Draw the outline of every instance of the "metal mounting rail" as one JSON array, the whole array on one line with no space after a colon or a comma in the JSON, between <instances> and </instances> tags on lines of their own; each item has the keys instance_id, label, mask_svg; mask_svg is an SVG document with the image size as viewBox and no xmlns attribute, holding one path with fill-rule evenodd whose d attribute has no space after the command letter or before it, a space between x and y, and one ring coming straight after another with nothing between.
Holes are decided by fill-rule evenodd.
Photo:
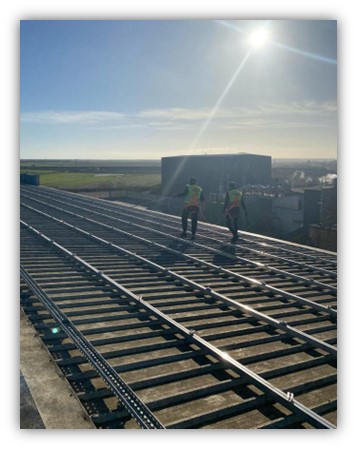
<instances>
[{"instance_id":1,"label":"metal mounting rail","mask_svg":"<svg viewBox=\"0 0 357 449\"><path fill-rule=\"evenodd\" d=\"M101 198L89 197L96 202L105 202L114 207L119 207L142 212L146 215L153 216L163 216L166 221L176 221L180 219L180 217L171 213L165 213L157 210L149 209L144 205L135 204L122 201L115 201L115 206L113 206L113 202L107 199ZM318 252L326 255L337 256L336 252L320 248L319 248L284 240L277 238L241 230L240 232L245 235L258 238L261 240L266 240L294 247L303 248L313 252ZM74 192L62 192L66 195L71 196L78 196L84 200L88 200L88 195L86 195ZM41 186L41 189L48 191L51 193L58 193L59 189L47 186ZM319 256L311 254L307 254L297 251L294 252L302 256L316 259ZM223 228L224 226L206 222L202 222L203 225L209 227L216 227ZM332 264L336 264L335 260L324 260L322 261ZM259 245L264 243L250 239L250 242L255 243ZM293 251L279 246L277 247L283 251ZM30 189L34 187L26 186ZM267 244L267 246L273 246L268 244Z\"/></svg>"},{"instance_id":2,"label":"metal mounting rail","mask_svg":"<svg viewBox=\"0 0 357 449\"><path fill-rule=\"evenodd\" d=\"M327 255L336 256L336 252L301 244L276 238L270 236L262 235L246 231L239 231L243 234L261 239L295 247L304 248L310 251L317 252ZM161 212L160 211L148 210L145 206L135 205L121 201L115 201L115 207L124 207L129 209L141 211L147 214L165 216L167 221L169 216L170 217L178 219L178 216ZM54 195L58 194L59 189L57 188L46 186L40 186L40 188L28 185L25 188L23 184L20 188L28 190L41 190ZM68 192L60 190L62 196L78 197L84 201L88 201L88 195L81 194L76 192ZM112 201L101 198L90 197L90 201L103 203L104 202L113 207L114 207ZM315 255L302 253L298 251L296 253L304 257L317 259L320 257ZM222 227L221 225L217 225L206 222L203 225L209 227ZM333 260L324 260L321 261L324 262L335 265L337 261ZM265 245L265 243L252 240L253 243ZM290 251L282 247L274 247L282 250L283 251ZM273 246L268 244L267 244L267 246Z\"/></svg>"},{"instance_id":3,"label":"metal mounting rail","mask_svg":"<svg viewBox=\"0 0 357 449\"><path fill-rule=\"evenodd\" d=\"M141 428L148 429L163 429L165 428L142 401L137 396L130 387L126 384L118 373L114 369L94 347L73 324L65 314L61 311L28 273L24 267L20 266L20 275L30 289L42 303L67 335L71 339L118 399L127 411L135 420Z\"/></svg>"},{"instance_id":4,"label":"metal mounting rail","mask_svg":"<svg viewBox=\"0 0 357 449\"><path fill-rule=\"evenodd\" d=\"M135 212L139 212L147 216L153 217L156 216L164 217L164 220L171 223L179 222L180 217L176 215L168 214L154 210L150 210L141 206L136 206L130 203L120 202L121 203L115 202L115 207L123 209L131 210ZM310 251L320 252L326 255L335 255L336 253L319 248L313 248L306 245L299 244L292 242L283 240L269 236L265 236L241 230L240 233L249 236L255 237L264 240L272 241L281 244L292 246L297 246L303 248L305 248ZM316 260L317 258L321 262L330 265L336 265L336 260L320 259L318 255L308 254L279 246L274 246L271 244L254 240L244 239L248 242L267 247L277 248L282 251L308 258ZM205 222L201 222L205 227L209 228L218 226L221 227L223 226ZM65 195L73 195L80 196L84 200L88 200L87 196L76 193L70 193L66 192ZM97 202L106 202L114 208L114 207L110 201L104 199L92 198ZM213 228L213 233L221 235L227 235L214 229ZM46 187L46 190L57 190Z\"/></svg>"},{"instance_id":5,"label":"metal mounting rail","mask_svg":"<svg viewBox=\"0 0 357 449\"><path fill-rule=\"evenodd\" d=\"M295 399L289 392L285 393L234 359L226 353L222 351L202 338L196 335L195 331L188 329L139 297L132 292L79 257L72 253L37 230L23 221L21 222L24 226L38 236L84 268L97 276L97 278L117 289L131 299L137 302L139 306L146 309L153 314L161 319L184 336L188 340L207 351L223 363L227 367L234 370L240 374L246 376L249 381L278 402L282 404L294 413L304 416L304 419L318 428L335 429L334 425L305 406ZM61 323L66 325L66 319Z\"/></svg>"},{"instance_id":6,"label":"metal mounting rail","mask_svg":"<svg viewBox=\"0 0 357 449\"><path fill-rule=\"evenodd\" d=\"M335 278L337 277L337 273L334 271L318 267L302 262L297 261L263 251L243 246L244 250L286 262L295 265L307 268ZM280 247L274 247L273 245L243 238L240 238L240 242L245 242L281 250L281 251L290 253L293 255L317 259L322 263L335 264L335 262L318 259L318 256L309 255L296 251ZM116 207L119 209L129 210L134 213L138 213L139 216L142 215L148 216L154 218L157 211L149 212L146 210L141 210L139 211L133 207L129 206L119 205L116 202ZM221 243L231 247L236 247L237 245L220 241L208 236L198 233L195 236ZM174 227L164 223L145 219L140 217L141 220L154 223L159 226L174 229ZM214 235L224 236L225 234L214 229L210 230ZM179 219L175 220L171 220L165 216L164 221L171 223L178 223ZM209 226L209 223L205 224Z\"/></svg>"},{"instance_id":7,"label":"metal mounting rail","mask_svg":"<svg viewBox=\"0 0 357 449\"><path fill-rule=\"evenodd\" d=\"M153 232L156 234L171 238L174 240L187 243L213 252L215 254L227 257L233 260L237 260L244 259L228 253L197 243L188 243L187 240L138 224L98 212L79 206L74 206L77 208L96 215L133 226L142 229ZM225 270L226 274L242 279L246 281L263 287L275 293L278 293L289 299L294 299L297 301L304 302L309 305L316 304L315 308L328 313L333 316L337 316L337 311L329 307L322 306L300 296L289 293L283 290L249 277L241 275L229 270ZM324 284L281 270L277 268L272 268L259 262L252 262L248 260L248 263L262 269L268 269L277 272L285 277L290 277L311 285L315 283L318 287L327 289L336 292L336 288L329 285ZM89 219L83 216L59 207L57 207L37 199L32 198L24 195L24 197L41 204L61 211L70 214L76 215L84 219L89 220ZM212 268L223 270L222 268L197 259L201 262ZM59 203L63 203L63 201L55 200ZM31 207L23 203L20 203L27 207Z\"/></svg>"},{"instance_id":8,"label":"metal mounting rail","mask_svg":"<svg viewBox=\"0 0 357 449\"><path fill-rule=\"evenodd\" d=\"M92 213L115 220L130 223L130 225L148 230L157 234L164 235L171 238L191 246L203 248L216 254L222 255L231 259L240 261L245 264L253 266L262 269L272 271L278 273L284 277L292 278L309 285L314 285L319 288L329 290L335 293L337 292L337 288L333 286L298 275L258 262L225 252L199 243L186 240L154 229L131 222L127 222L124 220L97 212L77 205L72 201L74 203L73 207ZM42 202L26 195L22 195L26 198L28 198L33 201ZM98 206L95 208L113 212L109 209ZM159 224L150 220L142 219L144 221L156 224ZM60 200L55 199L56 202L69 205ZM132 219L132 216L124 213L122 214ZM53 205L46 204L48 207ZM37 194L39 196L43 196L45 195Z\"/></svg>"},{"instance_id":9,"label":"metal mounting rail","mask_svg":"<svg viewBox=\"0 0 357 449\"><path fill-rule=\"evenodd\" d=\"M278 249L291 254L295 256L299 256L307 258L318 259L319 262L331 265L336 265L336 261L321 259L317 256L300 252L274 245L244 238L240 238L240 242L245 242L270 248ZM254 250L253 248L245 247L243 248L260 254L264 254L269 257L282 260L292 264L304 266L327 275L337 277L337 272L314 266L303 262L299 262L291 259L275 255L264 251ZM159 213L156 211L139 210L141 214L153 217ZM138 212L135 208L130 206L118 205L116 202L116 206L121 209L131 210L129 211ZM225 234L215 229L209 229L209 231L216 235L225 236ZM277 241L279 243L291 244L291 242L286 242L273 238L269 238L269 240ZM165 216L165 221L179 223L179 218L176 220L167 219L165 214L161 214ZM213 239L204 235L197 233L196 235L204 238ZM208 223L203 223L209 228L214 225ZM228 246L236 247L236 245L227 242ZM240 231L241 234L251 234L244 231ZM258 237L263 237L256 234L252 234Z\"/></svg>"},{"instance_id":10,"label":"metal mounting rail","mask_svg":"<svg viewBox=\"0 0 357 449\"><path fill-rule=\"evenodd\" d=\"M241 256L233 255L229 253L222 252L211 247L194 242L184 240L190 245L195 246L199 245L214 252L217 251L235 260L238 260L248 265L250 265L276 272L286 277L290 277L303 282L306 284L315 285L318 287L328 289L336 293L337 288L321 282L298 275L292 273L275 267L248 259ZM327 270L320 269L311 265L303 264L304 267L314 269L315 271L322 272L336 279L337 275L335 272ZM213 238L197 233L196 235L210 241L235 248L236 248L236 245L217 240ZM168 228L172 230L177 230L172 226L167 225L151 220L141 218L141 220L150 223L157 225L161 227ZM270 254L251 248L244 247L244 249L259 255L273 257ZM288 259L277 256L276 257L290 263L296 263ZM122 213L123 215L133 219L133 215ZM111 210L106 208L105 208L105 210Z\"/></svg>"},{"instance_id":11,"label":"metal mounting rail","mask_svg":"<svg viewBox=\"0 0 357 449\"><path fill-rule=\"evenodd\" d=\"M240 280L242 280L262 289L295 301L309 306L317 310L328 314L334 317L337 317L337 310L322 305L302 297L272 286L256 279L242 275L214 264L207 262L196 257L185 254L154 242L127 232L109 225L93 220L89 218L61 208L43 202L39 200L32 200L34 201L60 211L80 218L123 234L142 242L148 245L155 246L165 251L179 256L184 259L189 260L211 269L219 273L223 273ZM134 225L133 223L117 218L113 218L113 220L125 223L125 224ZM37 210L23 203L20 204L36 212ZM108 216L95 211L94 214L108 218ZM135 226L148 230L152 229L139 225L135 225ZM172 235L172 238L181 241L186 242L186 241ZM166 236L168 235L159 231L153 231L156 233ZM89 210L77 206L77 208L87 211ZM222 252L223 256L224 255L229 253ZM221 254L217 249L216 251Z\"/></svg>"},{"instance_id":12,"label":"metal mounting rail","mask_svg":"<svg viewBox=\"0 0 357 449\"><path fill-rule=\"evenodd\" d=\"M279 321L250 307L217 292L208 287L193 281L143 257L88 232L76 226L37 210L29 206L25 206L33 211L75 231L104 245L136 260L144 263L157 271L176 279L192 288L197 290L211 297L239 310L243 313L253 316L257 319L265 322L277 329L282 330L288 334L307 342L313 346L323 350L332 355L337 356L337 349L333 346L309 335L304 332L300 331L283 321ZM92 223L101 225L106 228L113 230L110 226L102 224L90 219L85 219ZM170 253L181 256L180 252L170 249ZM129 232L118 230L129 237L133 237ZM154 245L162 249L162 245L154 243ZM70 213L79 218L83 218L74 213ZM151 242L139 237L140 241L145 240L150 243Z\"/></svg>"},{"instance_id":13,"label":"metal mounting rail","mask_svg":"<svg viewBox=\"0 0 357 449\"><path fill-rule=\"evenodd\" d=\"M270 244L248 239L242 239L248 242L267 247L277 248L282 251L307 258L313 259L331 265L336 265L336 261L321 259L317 256L311 254L307 254L278 246L278 248ZM257 234L249 233L245 231L240 231L243 235L254 236L263 239L279 243L288 244L292 246L298 246L293 242L288 242L271 237L263 236ZM166 214L156 211L151 211L140 209L140 213L144 215L148 215L151 217L155 215L165 216L165 221L171 221ZM61 192L61 195L70 197L77 196L85 202L88 202L88 197L84 195L76 193ZM139 208L131 206L115 204L115 208L119 208L128 210L129 209L135 213ZM114 206L106 200L94 198L90 198L95 202L105 202L114 209ZM45 190L50 190L50 194L58 194L58 190L48 187L44 187ZM294 261L290 259L285 259L285 260L295 264L301 264L310 267L310 265ZM330 252L319 248L312 248L316 251L321 251L319 252L330 254ZM336 274L335 272L312 266L313 269L327 271ZM216 234L225 235L214 229L212 232ZM205 226L210 227L215 226L209 223L205 223ZM271 257L279 257L269 253L266 253ZM175 221L179 221L178 217ZM175 219L177 217L171 216ZM311 250L308 246L306 248Z\"/></svg>"},{"instance_id":14,"label":"metal mounting rail","mask_svg":"<svg viewBox=\"0 0 357 449\"><path fill-rule=\"evenodd\" d=\"M261 255L283 261L291 265L291 264L307 268L335 278L337 277L337 272L329 270L293 260L247 247L244 247L245 250ZM282 251L287 251L295 255L317 259L317 256L308 255L295 251L263 243L245 239L241 240L255 244L276 248ZM129 210L134 213L138 212L132 207L118 205L114 208L110 203L111 208L103 208L106 210L115 211L115 209L120 209ZM169 225L165 225L165 224L140 217L142 221L150 222L161 227L165 227L173 229L177 229ZM217 242L217 240L207 236L197 233L197 236ZM61 192L61 196L69 196L73 200L73 194L69 194L66 192ZM236 245L220 241L221 243L232 247L236 247ZM79 201L80 204L88 203L88 199L84 197L83 201ZM140 214L147 216L149 212L145 211L140 211ZM213 229L212 233L219 235L223 235L223 234ZM52 197L56 198L58 197L51 192L53 196ZM323 260L319 259L319 262L326 262ZM165 221L171 221L165 217ZM37 195L42 196L41 194L36 192ZM125 214L124 215L131 217L131 215ZM150 218L153 214L149 214ZM57 202L61 200L56 199ZM76 195L82 197L82 195ZM329 262L330 264L335 262ZM310 282L316 282L315 280ZM103 207L97 206L101 208Z\"/></svg>"}]
</instances>

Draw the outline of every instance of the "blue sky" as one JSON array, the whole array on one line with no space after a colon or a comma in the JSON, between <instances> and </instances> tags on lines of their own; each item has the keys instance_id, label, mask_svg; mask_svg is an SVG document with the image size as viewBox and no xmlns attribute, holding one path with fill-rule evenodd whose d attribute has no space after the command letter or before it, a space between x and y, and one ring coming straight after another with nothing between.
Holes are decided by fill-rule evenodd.
<instances>
[{"instance_id":1,"label":"blue sky","mask_svg":"<svg viewBox=\"0 0 357 449\"><path fill-rule=\"evenodd\" d=\"M20 158L146 159L179 154L249 152L279 157L336 158L337 152L337 21L295 20L259 21L255 20L227 21L203 20L67 21L21 21L20 46ZM247 40L253 31L264 26L270 38L263 47L254 50Z\"/></svg>"}]
</instances>

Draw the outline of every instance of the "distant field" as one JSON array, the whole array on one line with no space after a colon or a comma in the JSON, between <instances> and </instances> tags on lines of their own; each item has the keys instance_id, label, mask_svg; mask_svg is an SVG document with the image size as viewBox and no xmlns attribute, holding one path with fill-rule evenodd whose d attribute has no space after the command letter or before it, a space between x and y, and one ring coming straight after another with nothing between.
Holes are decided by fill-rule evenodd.
<instances>
[{"instance_id":1,"label":"distant field","mask_svg":"<svg viewBox=\"0 0 357 449\"><path fill-rule=\"evenodd\" d=\"M134 190L141 191L152 190L156 191L160 189L161 181L161 174L143 171L139 168L126 166L126 170L119 170L124 173L115 172L114 166L108 166L108 170L101 170L85 171L85 167L82 165L77 169L65 169L61 166L53 170L53 165L54 161L45 161L51 164L51 169L47 169L43 166L31 165L21 162L21 173L27 173L36 175L40 175L40 184L43 185L72 191L81 190L95 191L100 190ZM119 167L119 163L115 166Z\"/></svg>"},{"instance_id":2,"label":"distant field","mask_svg":"<svg viewBox=\"0 0 357 449\"><path fill-rule=\"evenodd\" d=\"M20 160L21 169L28 170L53 170L88 172L106 172L110 171L114 172L123 171L127 173L135 171L149 173L160 173L161 165L161 160Z\"/></svg>"},{"instance_id":3,"label":"distant field","mask_svg":"<svg viewBox=\"0 0 357 449\"><path fill-rule=\"evenodd\" d=\"M75 191L80 190L94 191L103 190L128 190L145 191L149 190L155 193L159 193L161 184L161 160L82 160L20 160L21 173L38 174L42 185ZM291 180L296 178L311 179L311 183L318 183L320 178L332 173L337 173L337 160L274 159L272 166L272 178L278 181Z\"/></svg>"}]
</instances>

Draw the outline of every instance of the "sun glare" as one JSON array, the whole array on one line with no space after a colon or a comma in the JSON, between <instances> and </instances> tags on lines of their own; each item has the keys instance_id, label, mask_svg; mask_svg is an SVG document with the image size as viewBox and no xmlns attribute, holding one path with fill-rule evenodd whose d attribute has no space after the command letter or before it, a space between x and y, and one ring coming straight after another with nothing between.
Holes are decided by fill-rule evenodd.
<instances>
[{"instance_id":1,"label":"sun glare","mask_svg":"<svg viewBox=\"0 0 357 449\"><path fill-rule=\"evenodd\" d=\"M251 34L248 39L251 46L255 48L259 48L265 45L267 41L269 36L267 31L263 28L259 29L258 29L251 33Z\"/></svg>"}]
</instances>

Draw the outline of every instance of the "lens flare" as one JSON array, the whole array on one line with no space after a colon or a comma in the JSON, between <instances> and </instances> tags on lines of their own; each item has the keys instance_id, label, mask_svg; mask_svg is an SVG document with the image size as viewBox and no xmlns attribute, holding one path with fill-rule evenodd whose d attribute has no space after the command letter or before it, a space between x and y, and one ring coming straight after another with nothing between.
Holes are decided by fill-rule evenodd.
<instances>
[{"instance_id":1,"label":"lens flare","mask_svg":"<svg viewBox=\"0 0 357 449\"><path fill-rule=\"evenodd\" d=\"M191 151L195 150L197 144L200 138L214 117L217 111L224 99L228 93L231 87L243 68L252 53L251 49L246 55L239 65L236 71L231 79L225 88L220 97L208 116L206 120L202 126L192 144L190 149Z\"/></svg>"},{"instance_id":2,"label":"lens flare","mask_svg":"<svg viewBox=\"0 0 357 449\"><path fill-rule=\"evenodd\" d=\"M269 36L268 32L265 28L261 28L256 30L249 36L248 41L252 47L256 48L256 49L260 48L266 44L268 40Z\"/></svg>"}]
</instances>

